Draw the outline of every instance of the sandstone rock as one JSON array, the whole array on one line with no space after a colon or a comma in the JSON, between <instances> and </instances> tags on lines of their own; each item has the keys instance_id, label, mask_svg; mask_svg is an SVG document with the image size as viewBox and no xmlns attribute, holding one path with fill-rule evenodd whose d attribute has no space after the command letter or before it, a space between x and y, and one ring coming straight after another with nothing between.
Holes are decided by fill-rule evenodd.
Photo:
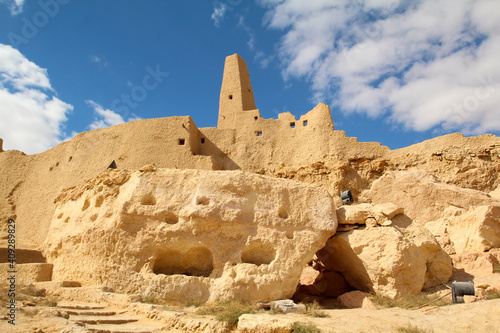
<instances>
[{"instance_id":1,"label":"sandstone rock","mask_svg":"<svg viewBox=\"0 0 500 333\"><path fill-rule=\"evenodd\" d=\"M53 265L44 263L29 263L25 264L20 264L16 265L16 269L17 273L16 278L16 282L19 283L26 284L34 282L47 281L51 280ZM10 264L8 263L0 263L0 279L4 282L9 276L9 271L11 271Z\"/></svg>"},{"instance_id":2,"label":"sandstone rock","mask_svg":"<svg viewBox=\"0 0 500 333\"><path fill-rule=\"evenodd\" d=\"M334 298L352 290L352 288L347 282L343 275L339 273L331 271L322 271L312 286L318 291L320 296L325 297L332 297Z\"/></svg>"},{"instance_id":3,"label":"sandstone rock","mask_svg":"<svg viewBox=\"0 0 500 333\"><path fill-rule=\"evenodd\" d=\"M391 225L391 219L395 216L404 213L404 209L394 204L390 203L381 204L375 206L369 203L360 203L362 204L340 206L337 210L337 217L339 225L366 224L369 219L375 220L376 224L386 226ZM368 224L373 225L371 221Z\"/></svg>"},{"instance_id":4,"label":"sandstone rock","mask_svg":"<svg viewBox=\"0 0 500 333\"><path fill-rule=\"evenodd\" d=\"M341 295L336 299L342 307L350 309L356 308L373 309L377 309L373 302L369 298L369 294L359 291L352 291Z\"/></svg>"},{"instance_id":5,"label":"sandstone rock","mask_svg":"<svg viewBox=\"0 0 500 333\"><path fill-rule=\"evenodd\" d=\"M473 275L480 275L491 274L495 272L495 267L499 265L500 259L500 253L489 252L485 253L469 253L457 255L451 255L452 260L454 268L459 269L463 269L467 273Z\"/></svg>"},{"instance_id":6,"label":"sandstone rock","mask_svg":"<svg viewBox=\"0 0 500 333\"><path fill-rule=\"evenodd\" d=\"M374 206L374 211L383 215L388 219L392 219L395 216L400 214L404 214L404 210L403 208L399 206L389 202L390 203L379 204Z\"/></svg>"},{"instance_id":7,"label":"sandstone rock","mask_svg":"<svg viewBox=\"0 0 500 333\"><path fill-rule=\"evenodd\" d=\"M433 174L440 182L455 186L489 192L499 186L500 158L500 143L498 137L491 135L484 135L473 137L466 137L458 132L429 140L401 149L391 151L387 169L394 170L413 170L420 169Z\"/></svg>"},{"instance_id":8,"label":"sandstone rock","mask_svg":"<svg viewBox=\"0 0 500 333\"><path fill-rule=\"evenodd\" d=\"M317 256L328 270L340 272L351 286L361 291L372 292L390 297L396 297L406 294L416 294L422 290L442 282L447 282L452 273L451 259L441 248L432 236L426 230L415 225L411 225L405 228L395 227L359 229L337 235L329 240L324 248L317 252ZM397 220L405 216L400 215L394 219L400 224Z\"/></svg>"},{"instance_id":9,"label":"sandstone rock","mask_svg":"<svg viewBox=\"0 0 500 333\"><path fill-rule=\"evenodd\" d=\"M455 207L450 207L445 210L442 217L438 220L427 223L426 226L436 237L442 246L451 254L455 254L472 253L488 251L500 247L500 206L474 206L467 209L462 209Z\"/></svg>"},{"instance_id":10,"label":"sandstone rock","mask_svg":"<svg viewBox=\"0 0 500 333\"><path fill-rule=\"evenodd\" d=\"M460 188L455 186L437 182L432 176L424 172L410 171L391 171L386 173L379 179L374 182L370 191L370 196L373 204L383 204L389 201L404 209L405 214L411 218L416 222L422 224L441 218L443 211L450 206L458 207L464 209L474 206L485 205L495 205L500 203L484 192L468 189Z\"/></svg>"},{"instance_id":11,"label":"sandstone rock","mask_svg":"<svg viewBox=\"0 0 500 333\"><path fill-rule=\"evenodd\" d=\"M155 295L161 300L182 302L211 300L234 297L249 301L267 301L292 297L295 291L303 268L334 233L337 225L333 202L327 191L314 186L237 171L214 171L157 169L156 171L131 173L111 169L83 185L64 192L59 198L44 249L48 261L54 264L53 279L81 281L83 285L109 285L119 292Z\"/></svg>"},{"instance_id":12,"label":"sandstone rock","mask_svg":"<svg viewBox=\"0 0 500 333\"><path fill-rule=\"evenodd\" d=\"M475 295L464 295L463 297L464 303L471 303L476 302L477 299Z\"/></svg>"},{"instance_id":13,"label":"sandstone rock","mask_svg":"<svg viewBox=\"0 0 500 333\"><path fill-rule=\"evenodd\" d=\"M448 227L448 231L449 235L457 254L463 253L480 252L487 251L491 249L500 247L500 206L479 206L470 208L460 216L449 220Z\"/></svg>"},{"instance_id":14,"label":"sandstone rock","mask_svg":"<svg viewBox=\"0 0 500 333\"><path fill-rule=\"evenodd\" d=\"M456 253L455 249L448 233L448 227L447 223L443 222L441 218L438 220L429 222L425 224L425 228L431 232L434 236L437 242L438 242L445 252L451 255ZM456 208L450 207L454 211L456 211ZM446 211L450 211L447 209L444 214L446 215Z\"/></svg>"},{"instance_id":15,"label":"sandstone rock","mask_svg":"<svg viewBox=\"0 0 500 333\"><path fill-rule=\"evenodd\" d=\"M495 199L499 201L500 201L500 186L498 186L495 190L489 193L490 196Z\"/></svg>"},{"instance_id":16,"label":"sandstone rock","mask_svg":"<svg viewBox=\"0 0 500 333\"><path fill-rule=\"evenodd\" d=\"M315 281L320 273L319 271L308 265L306 266L305 266L302 272L299 282L302 285L310 285L314 284Z\"/></svg>"},{"instance_id":17,"label":"sandstone rock","mask_svg":"<svg viewBox=\"0 0 500 333\"><path fill-rule=\"evenodd\" d=\"M363 204L351 205L342 206L337 209L337 218L339 224L364 224L367 219L374 216L373 207L370 203L364 203Z\"/></svg>"},{"instance_id":18,"label":"sandstone rock","mask_svg":"<svg viewBox=\"0 0 500 333\"><path fill-rule=\"evenodd\" d=\"M245 314L240 316L238 321L237 332L246 333L288 333L292 332L293 328L293 321L288 319L269 315L267 314Z\"/></svg>"}]
</instances>

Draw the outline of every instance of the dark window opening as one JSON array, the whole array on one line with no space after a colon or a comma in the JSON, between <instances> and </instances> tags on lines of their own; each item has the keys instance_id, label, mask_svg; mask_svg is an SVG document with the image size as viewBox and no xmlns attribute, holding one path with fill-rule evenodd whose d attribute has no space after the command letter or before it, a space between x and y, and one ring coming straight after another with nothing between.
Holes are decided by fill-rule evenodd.
<instances>
[{"instance_id":1,"label":"dark window opening","mask_svg":"<svg viewBox=\"0 0 500 333\"><path fill-rule=\"evenodd\" d=\"M178 142L179 145L185 145L185 139L179 139Z\"/></svg>"},{"instance_id":2,"label":"dark window opening","mask_svg":"<svg viewBox=\"0 0 500 333\"><path fill-rule=\"evenodd\" d=\"M229 95L229 99L232 100L233 99L233 95Z\"/></svg>"},{"instance_id":3,"label":"dark window opening","mask_svg":"<svg viewBox=\"0 0 500 333\"><path fill-rule=\"evenodd\" d=\"M255 116L254 119L256 122L258 120L258 116Z\"/></svg>"},{"instance_id":4,"label":"dark window opening","mask_svg":"<svg viewBox=\"0 0 500 333\"><path fill-rule=\"evenodd\" d=\"M307 126L308 125L308 121L306 120L304 120L303 123L304 126Z\"/></svg>"},{"instance_id":5,"label":"dark window opening","mask_svg":"<svg viewBox=\"0 0 500 333\"><path fill-rule=\"evenodd\" d=\"M201 138L201 144L204 144L205 142L205 138Z\"/></svg>"},{"instance_id":6,"label":"dark window opening","mask_svg":"<svg viewBox=\"0 0 500 333\"><path fill-rule=\"evenodd\" d=\"M291 128L295 128L296 124L295 126L295 122L291 122L290 125Z\"/></svg>"}]
</instances>

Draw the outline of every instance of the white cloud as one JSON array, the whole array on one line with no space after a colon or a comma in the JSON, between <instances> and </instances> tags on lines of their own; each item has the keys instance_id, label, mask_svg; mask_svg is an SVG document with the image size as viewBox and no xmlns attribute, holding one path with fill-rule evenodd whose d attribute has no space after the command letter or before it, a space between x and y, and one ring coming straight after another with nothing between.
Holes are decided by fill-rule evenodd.
<instances>
[{"instance_id":1,"label":"white cloud","mask_svg":"<svg viewBox=\"0 0 500 333\"><path fill-rule=\"evenodd\" d=\"M89 127L91 130L108 127L124 123L125 122L122 116L113 111L108 109L104 109L101 105L91 100L87 100L86 103L91 107L92 107L97 115L93 123L90 124Z\"/></svg>"},{"instance_id":2,"label":"white cloud","mask_svg":"<svg viewBox=\"0 0 500 333\"><path fill-rule=\"evenodd\" d=\"M247 43L248 46L251 51L255 50L256 39L255 34L249 26L247 25L246 24L243 16L241 16L239 17L238 26L241 27L247 34L249 39Z\"/></svg>"},{"instance_id":3,"label":"white cloud","mask_svg":"<svg viewBox=\"0 0 500 333\"><path fill-rule=\"evenodd\" d=\"M88 126L91 130L108 127L121 124L125 122L125 121L121 115L109 109L104 109L103 106L91 100L87 100L86 102L90 107L94 109L96 116L93 122ZM128 121L138 120L142 118L135 116L128 118L127 122Z\"/></svg>"},{"instance_id":4,"label":"white cloud","mask_svg":"<svg viewBox=\"0 0 500 333\"><path fill-rule=\"evenodd\" d=\"M10 11L13 16L18 14L23 11L23 7L25 0L0 0L0 3L5 5Z\"/></svg>"},{"instance_id":5,"label":"white cloud","mask_svg":"<svg viewBox=\"0 0 500 333\"><path fill-rule=\"evenodd\" d=\"M64 137L63 126L67 119L67 115L74 107L66 103L54 96L54 91L50 84L46 69L41 68L27 59L17 50L8 45L0 44L0 136L4 141L4 149L17 149L29 154L42 152L58 144Z\"/></svg>"},{"instance_id":6,"label":"white cloud","mask_svg":"<svg viewBox=\"0 0 500 333\"><path fill-rule=\"evenodd\" d=\"M324 101L339 107L345 112L358 112L374 117L386 116L388 120L413 130L422 131L432 129L442 131L460 130L467 134L479 134L500 130L500 63L497 59L500 52L500 2L487 0L424 0L417 2L394 0L362 0L355 2L344 0L335 1L325 0L259 0L260 4L268 7L265 22L269 28L284 30L284 34L279 45L279 56L283 65L283 77L287 80L294 78L303 78L310 82L315 101Z\"/></svg>"},{"instance_id":7,"label":"white cloud","mask_svg":"<svg viewBox=\"0 0 500 333\"><path fill-rule=\"evenodd\" d=\"M223 3L219 3L214 7L214 11L211 16L212 20L214 21L214 25L217 27L219 27L224 18L228 8L227 4Z\"/></svg>"},{"instance_id":8,"label":"white cloud","mask_svg":"<svg viewBox=\"0 0 500 333\"><path fill-rule=\"evenodd\" d=\"M98 64L104 66L104 67L108 65L107 61L102 57L96 56L97 55L94 55L90 56L90 61L93 63Z\"/></svg>"}]
</instances>

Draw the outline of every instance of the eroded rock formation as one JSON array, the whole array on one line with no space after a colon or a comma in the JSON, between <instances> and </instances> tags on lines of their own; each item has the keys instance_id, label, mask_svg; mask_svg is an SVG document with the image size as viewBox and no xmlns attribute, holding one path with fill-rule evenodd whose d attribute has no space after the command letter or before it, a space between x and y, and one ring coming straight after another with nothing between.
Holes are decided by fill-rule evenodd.
<instances>
[{"instance_id":1,"label":"eroded rock formation","mask_svg":"<svg viewBox=\"0 0 500 333\"><path fill-rule=\"evenodd\" d=\"M57 199L56 208L44 249L48 261L54 264L53 280L77 280L86 285L105 284L123 292L155 295L160 299L179 302L198 301L235 297L250 301L266 301L291 297L298 283L303 267L336 231L337 223L332 199L326 190L319 187L287 180L281 180L239 171L170 170L147 167L132 173L116 170L109 170L81 186L67 190Z\"/></svg>"},{"instance_id":2,"label":"eroded rock formation","mask_svg":"<svg viewBox=\"0 0 500 333\"><path fill-rule=\"evenodd\" d=\"M452 260L429 231L413 222L397 205L391 204L376 206L367 203L348 206L341 206L337 211L339 226L337 234L328 240L325 247L317 252L317 261L312 267L321 272L313 282L305 276L314 276L309 267L305 272L298 290L296 297L303 298L305 293L314 296L336 297L353 289L379 294L393 298L408 294L415 294L426 288L447 282L452 274Z\"/></svg>"}]
</instances>

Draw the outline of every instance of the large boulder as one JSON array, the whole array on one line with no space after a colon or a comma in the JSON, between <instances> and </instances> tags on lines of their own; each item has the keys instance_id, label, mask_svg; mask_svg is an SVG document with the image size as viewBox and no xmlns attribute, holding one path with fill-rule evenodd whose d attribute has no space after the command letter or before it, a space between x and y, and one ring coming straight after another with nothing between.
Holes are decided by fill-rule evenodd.
<instances>
[{"instance_id":1,"label":"large boulder","mask_svg":"<svg viewBox=\"0 0 500 333\"><path fill-rule=\"evenodd\" d=\"M462 270L466 273L474 276L479 275L484 275L493 274L498 266L500 266L500 250L495 252L488 252L460 254L451 256L453 263L454 268L457 270Z\"/></svg>"},{"instance_id":2,"label":"large boulder","mask_svg":"<svg viewBox=\"0 0 500 333\"><path fill-rule=\"evenodd\" d=\"M496 205L500 204L497 200L493 198L486 193L476 190L461 188L456 186L440 183L432 176L423 171L416 170L412 171L390 171L385 173L381 178L374 182L370 190L369 195L373 204L381 204L389 202L403 208L405 213L416 222L422 224L439 219L442 215L444 210L450 206L466 209L473 206L488 205Z\"/></svg>"},{"instance_id":3,"label":"large boulder","mask_svg":"<svg viewBox=\"0 0 500 333\"><path fill-rule=\"evenodd\" d=\"M394 226L358 229L336 235L329 240L324 248L318 251L317 255L327 270L341 273L345 278L348 284L358 290L375 293L394 298L407 294L415 294L424 289L440 283L446 283L452 274L452 268L450 256L445 253L431 234L423 228L412 224L406 215L397 215L393 220Z\"/></svg>"},{"instance_id":4,"label":"large boulder","mask_svg":"<svg viewBox=\"0 0 500 333\"><path fill-rule=\"evenodd\" d=\"M455 207L450 207L443 212L443 217L435 221L428 222L426 226L436 237L449 254L457 254L483 252L489 251L491 248L500 248L500 206L474 206L467 209L463 209Z\"/></svg>"},{"instance_id":5,"label":"large boulder","mask_svg":"<svg viewBox=\"0 0 500 333\"><path fill-rule=\"evenodd\" d=\"M319 187L289 180L277 179L239 171L215 171L156 169L149 167L132 173L116 170L109 170L81 186L64 191L56 201L56 208L44 249L47 261L54 264L53 280L76 280L85 285L108 285L120 292L154 295L163 300L176 302L203 301L234 297L249 301L268 301L290 297L294 294L303 268L335 232L337 225L333 201L327 191Z\"/></svg>"},{"instance_id":6,"label":"large boulder","mask_svg":"<svg viewBox=\"0 0 500 333\"><path fill-rule=\"evenodd\" d=\"M493 191L489 193L490 196L495 199L500 201L500 186L498 187Z\"/></svg>"},{"instance_id":7,"label":"large boulder","mask_svg":"<svg viewBox=\"0 0 500 333\"><path fill-rule=\"evenodd\" d=\"M392 224L391 219L395 216L404 213L404 209L392 203L387 203L376 205L375 206L369 203L360 203L360 204L340 206L337 210L337 218L339 225L368 224L367 221L372 220L374 221L373 225L382 225L386 226Z\"/></svg>"}]
</instances>

